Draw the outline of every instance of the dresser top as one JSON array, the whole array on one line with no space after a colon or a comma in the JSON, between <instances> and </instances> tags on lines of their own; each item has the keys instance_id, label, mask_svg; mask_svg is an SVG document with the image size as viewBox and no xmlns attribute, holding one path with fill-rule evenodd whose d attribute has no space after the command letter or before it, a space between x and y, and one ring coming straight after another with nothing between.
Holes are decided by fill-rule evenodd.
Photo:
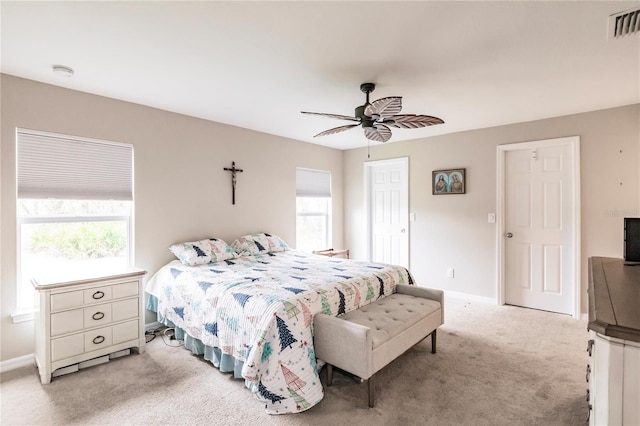
<instances>
[{"instance_id":1,"label":"dresser top","mask_svg":"<svg viewBox=\"0 0 640 426\"><path fill-rule=\"evenodd\" d=\"M623 259L599 257L591 257L589 261L589 321L588 328L604 335L633 341L640 342L640 266L625 266Z\"/></svg>"},{"instance_id":2,"label":"dresser top","mask_svg":"<svg viewBox=\"0 0 640 426\"><path fill-rule=\"evenodd\" d=\"M44 290L63 287L89 283L97 281L130 278L137 278L147 273L142 269L131 266L127 267L123 267L104 269L80 270L74 270L58 272L45 272L32 278L31 282L36 290Z\"/></svg>"}]
</instances>

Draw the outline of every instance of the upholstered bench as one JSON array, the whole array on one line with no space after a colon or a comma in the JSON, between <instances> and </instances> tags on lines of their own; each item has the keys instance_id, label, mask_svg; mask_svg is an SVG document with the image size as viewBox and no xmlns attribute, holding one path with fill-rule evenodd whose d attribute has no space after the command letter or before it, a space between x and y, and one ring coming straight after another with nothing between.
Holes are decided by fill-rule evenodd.
<instances>
[{"instance_id":1,"label":"upholstered bench","mask_svg":"<svg viewBox=\"0 0 640 426\"><path fill-rule=\"evenodd\" d=\"M338 317L321 314L314 315L314 344L316 357L327 363L327 385L332 386L333 365L368 382L368 391L369 407L375 407L374 374L423 339L431 335L431 352L436 353L436 328L444 323L443 291L407 285L396 285L396 292Z\"/></svg>"}]
</instances>

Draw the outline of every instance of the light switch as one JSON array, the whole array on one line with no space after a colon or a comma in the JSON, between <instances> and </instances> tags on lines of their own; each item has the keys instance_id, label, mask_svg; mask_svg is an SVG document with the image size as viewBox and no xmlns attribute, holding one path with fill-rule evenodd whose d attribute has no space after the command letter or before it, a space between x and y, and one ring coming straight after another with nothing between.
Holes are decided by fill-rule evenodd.
<instances>
[{"instance_id":1,"label":"light switch","mask_svg":"<svg viewBox=\"0 0 640 426\"><path fill-rule=\"evenodd\" d=\"M412 222L414 222L416 219L416 214L413 212L411 212L409 216L409 220Z\"/></svg>"},{"instance_id":2,"label":"light switch","mask_svg":"<svg viewBox=\"0 0 640 426\"><path fill-rule=\"evenodd\" d=\"M488 223L495 223L496 221L496 214L494 213L489 213L488 216Z\"/></svg>"}]
</instances>

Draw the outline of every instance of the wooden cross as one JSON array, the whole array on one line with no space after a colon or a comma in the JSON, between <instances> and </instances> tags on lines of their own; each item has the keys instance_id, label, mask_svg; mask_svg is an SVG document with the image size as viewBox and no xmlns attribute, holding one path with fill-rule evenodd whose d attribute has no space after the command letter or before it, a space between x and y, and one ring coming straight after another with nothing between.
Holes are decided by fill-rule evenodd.
<instances>
[{"instance_id":1,"label":"wooden cross","mask_svg":"<svg viewBox=\"0 0 640 426\"><path fill-rule=\"evenodd\" d=\"M225 167L224 170L226 171L230 171L232 175L232 204L235 205L235 199L236 179L236 173L239 172L243 172L243 170L235 167L235 161L232 162L232 167L230 168Z\"/></svg>"}]
</instances>

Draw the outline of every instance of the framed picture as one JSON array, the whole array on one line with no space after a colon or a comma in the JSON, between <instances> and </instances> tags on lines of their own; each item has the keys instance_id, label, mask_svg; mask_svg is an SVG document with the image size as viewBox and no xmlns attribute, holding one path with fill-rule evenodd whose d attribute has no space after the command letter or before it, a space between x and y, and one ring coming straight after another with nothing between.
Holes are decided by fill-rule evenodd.
<instances>
[{"instance_id":1,"label":"framed picture","mask_svg":"<svg viewBox=\"0 0 640 426\"><path fill-rule=\"evenodd\" d=\"M466 178L465 173L466 169L462 168L460 169L438 170L432 172L432 195L458 194L462 194L466 193Z\"/></svg>"}]
</instances>

